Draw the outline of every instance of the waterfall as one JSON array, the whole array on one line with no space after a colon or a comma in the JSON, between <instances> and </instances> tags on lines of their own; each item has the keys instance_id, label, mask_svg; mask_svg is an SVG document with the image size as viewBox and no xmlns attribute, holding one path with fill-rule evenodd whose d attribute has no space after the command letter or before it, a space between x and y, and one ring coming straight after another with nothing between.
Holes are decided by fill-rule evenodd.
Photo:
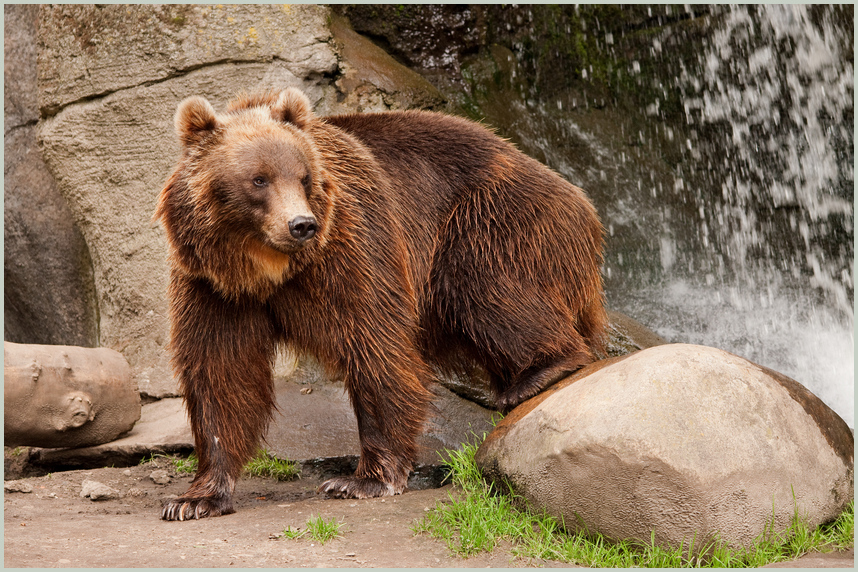
<instances>
[{"instance_id":1,"label":"waterfall","mask_svg":"<svg viewBox=\"0 0 858 572\"><path fill-rule=\"evenodd\" d=\"M853 76L851 16L848 36L832 24L831 14L813 15L809 6L790 5L733 6L712 20L714 27L695 66L684 66L675 83L681 87L689 137L685 142L688 152L674 183L690 201L695 220L673 220L669 206L664 209L657 243L662 279L656 285L611 296L620 307L672 341L683 341L719 347L781 372L804 384L854 427L854 332L853 311L854 279ZM698 245L687 245L674 237L681 235L678 225L696 226Z\"/></svg>"}]
</instances>

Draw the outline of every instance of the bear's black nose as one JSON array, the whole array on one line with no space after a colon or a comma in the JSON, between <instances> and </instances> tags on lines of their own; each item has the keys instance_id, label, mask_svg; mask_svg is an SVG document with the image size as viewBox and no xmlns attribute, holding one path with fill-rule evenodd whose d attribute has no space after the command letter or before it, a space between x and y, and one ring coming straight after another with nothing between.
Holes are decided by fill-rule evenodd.
<instances>
[{"instance_id":1,"label":"bear's black nose","mask_svg":"<svg viewBox=\"0 0 858 572\"><path fill-rule=\"evenodd\" d=\"M302 216L297 216L289 222L289 229L292 236L301 243L305 242L314 236L317 230L317 222L314 217Z\"/></svg>"}]
</instances>

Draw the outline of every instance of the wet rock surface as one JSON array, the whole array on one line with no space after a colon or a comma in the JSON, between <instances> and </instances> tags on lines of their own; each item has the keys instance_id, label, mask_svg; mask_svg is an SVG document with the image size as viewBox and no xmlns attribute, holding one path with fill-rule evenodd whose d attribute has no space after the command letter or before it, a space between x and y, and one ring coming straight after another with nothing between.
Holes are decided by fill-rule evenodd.
<instances>
[{"instance_id":1,"label":"wet rock surface","mask_svg":"<svg viewBox=\"0 0 858 572\"><path fill-rule=\"evenodd\" d=\"M347 19L338 15L331 15L331 30L334 40L340 48L342 56L342 76L336 80L336 84L342 93L347 94L341 104L358 112L381 111L389 109L440 109L445 100L444 96L430 83L419 74L398 62L390 55L365 37L354 32Z\"/></svg>"}]
</instances>

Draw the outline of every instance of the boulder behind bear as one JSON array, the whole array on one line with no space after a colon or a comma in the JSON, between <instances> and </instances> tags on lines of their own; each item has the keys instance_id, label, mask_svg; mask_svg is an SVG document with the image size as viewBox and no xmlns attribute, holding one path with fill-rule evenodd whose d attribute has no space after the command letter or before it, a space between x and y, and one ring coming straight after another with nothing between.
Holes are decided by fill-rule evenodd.
<instances>
[{"instance_id":1,"label":"boulder behind bear","mask_svg":"<svg viewBox=\"0 0 858 572\"><path fill-rule=\"evenodd\" d=\"M200 464L188 493L165 504L161 517L178 520L231 513L235 480L261 440L274 407L272 365L278 345L315 355L330 371L343 376L357 418L362 454L355 475L328 480L320 489L332 496L361 498L403 493L416 453L415 442L430 403L434 366L449 371L472 359L485 367L500 410L507 411L588 362L601 347L606 320L600 271L603 229L585 193L478 124L442 114L412 111L316 118L302 92L291 89L239 97L220 115L203 98L191 97L180 104L175 125L183 147L178 166L162 191L156 215L165 226L170 247L171 353L186 402Z\"/></svg>"}]
</instances>

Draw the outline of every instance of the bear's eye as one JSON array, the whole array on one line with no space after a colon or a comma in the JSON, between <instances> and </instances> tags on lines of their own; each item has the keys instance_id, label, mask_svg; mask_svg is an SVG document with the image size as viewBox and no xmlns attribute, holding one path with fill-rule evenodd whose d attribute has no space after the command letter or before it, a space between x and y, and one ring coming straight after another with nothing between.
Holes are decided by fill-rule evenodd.
<instances>
[{"instance_id":1,"label":"bear's eye","mask_svg":"<svg viewBox=\"0 0 858 572\"><path fill-rule=\"evenodd\" d=\"M310 185L310 176L308 173L307 175L303 176L301 180L301 184L305 189L309 189Z\"/></svg>"},{"instance_id":2,"label":"bear's eye","mask_svg":"<svg viewBox=\"0 0 858 572\"><path fill-rule=\"evenodd\" d=\"M256 176L252 181L255 187L262 187L266 186L268 182L266 178L261 176Z\"/></svg>"}]
</instances>

